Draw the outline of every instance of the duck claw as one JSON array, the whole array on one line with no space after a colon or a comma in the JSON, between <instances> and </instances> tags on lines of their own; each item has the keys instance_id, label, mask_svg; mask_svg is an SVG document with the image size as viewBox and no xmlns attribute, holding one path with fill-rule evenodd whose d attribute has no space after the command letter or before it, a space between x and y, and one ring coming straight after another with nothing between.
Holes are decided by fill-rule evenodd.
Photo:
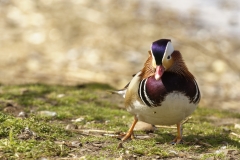
<instances>
[{"instance_id":1,"label":"duck claw","mask_svg":"<svg viewBox=\"0 0 240 160\"><path fill-rule=\"evenodd\" d=\"M173 145L179 144L183 144L183 140L180 138L176 137L172 142L169 143Z\"/></svg>"},{"instance_id":2,"label":"duck claw","mask_svg":"<svg viewBox=\"0 0 240 160\"><path fill-rule=\"evenodd\" d=\"M132 131L132 133L127 132L129 133L125 134L125 135L122 139L121 137L121 141L125 141L130 139L133 140L134 139L134 135Z\"/></svg>"}]
</instances>

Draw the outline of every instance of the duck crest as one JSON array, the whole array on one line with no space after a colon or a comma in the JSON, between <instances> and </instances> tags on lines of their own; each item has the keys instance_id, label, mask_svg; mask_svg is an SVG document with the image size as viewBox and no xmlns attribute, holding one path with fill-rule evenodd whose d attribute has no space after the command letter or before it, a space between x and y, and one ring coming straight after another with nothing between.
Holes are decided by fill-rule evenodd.
<instances>
[{"instance_id":1,"label":"duck crest","mask_svg":"<svg viewBox=\"0 0 240 160\"><path fill-rule=\"evenodd\" d=\"M149 52L149 56L146 62L145 63L140 75L139 75L141 80L145 79L153 75L154 75L155 71L155 70L152 66L152 59L153 59L150 50Z\"/></svg>"}]
</instances>

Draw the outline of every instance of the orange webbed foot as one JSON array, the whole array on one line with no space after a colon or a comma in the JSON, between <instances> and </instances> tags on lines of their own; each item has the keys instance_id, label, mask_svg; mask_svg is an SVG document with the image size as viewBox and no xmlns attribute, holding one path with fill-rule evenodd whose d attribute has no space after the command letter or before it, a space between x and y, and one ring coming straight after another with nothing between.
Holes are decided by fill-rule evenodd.
<instances>
[{"instance_id":1,"label":"orange webbed foot","mask_svg":"<svg viewBox=\"0 0 240 160\"><path fill-rule=\"evenodd\" d=\"M131 139L135 139L134 138L133 130L135 126L138 121L138 120L135 115L134 120L134 121L130 128L126 134L126 135L120 140L125 141L131 138Z\"/></svg>"},{"instance_id":2,"label":"orange webbed foot","mask_svg":"<svg viewBox=\"0 0 240 160\"><path fill-rule=\"evenodd\" d=\"M133 133L127 132L124 136L124 137L120 139L123 141L125 141L131 139L131 140L134 139L134 133L132 132Z\"/></svg>"},{"instance_id":3,"label":"orange webbed foot","mask_svg":"<svg viewBox=\"0 0 240 160\"><path fill-rule=\"evenodd\" d=\"M172 145L179 144L183 143L182 142L182 128L181 123L178 123L177 126L177 135L175 139L171 142Z\"/></svg>"},{"instance_id":4,"label":"orange webbed foot","mask_svg":"<svg viewBox=\"0 0 240 160\"><path fill-rule=\"evenodd\" d=\"M173 145L177 144L181 144L182 142L182 138L181 137L177 137L170 143Z\"/></svg>"}]
</instances>

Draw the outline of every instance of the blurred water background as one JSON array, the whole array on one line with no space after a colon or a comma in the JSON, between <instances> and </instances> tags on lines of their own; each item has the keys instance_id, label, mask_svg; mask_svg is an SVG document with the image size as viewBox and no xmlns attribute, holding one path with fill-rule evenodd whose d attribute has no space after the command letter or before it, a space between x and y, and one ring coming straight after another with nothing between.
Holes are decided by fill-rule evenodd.
<instances>
[{"instance_id":1,"label":"blurred water background","mask_svg":"<svg viewBox=\"0 0 240 160\"><path fill-rule=\"evenodd\" d=\"M201 107L213 107L240 112L240 41L239 37L240 31L240 1L234 0L226 0L196 1L184 0L180 1L154 0L145 1L141 0L134 0L130 1L124 0L41 0L36 1L28 0L0 0L0 57L0 83L7 84L40 83L73 85L81 83L96 82L107 83L116 88L121 88L131 79L131 75L139 71L148 56L148 51L152 42L161 38L171 38L176 50L181 51L189 69L195 76L200 85L202 96Z\"/></svg>"}]
</instances>

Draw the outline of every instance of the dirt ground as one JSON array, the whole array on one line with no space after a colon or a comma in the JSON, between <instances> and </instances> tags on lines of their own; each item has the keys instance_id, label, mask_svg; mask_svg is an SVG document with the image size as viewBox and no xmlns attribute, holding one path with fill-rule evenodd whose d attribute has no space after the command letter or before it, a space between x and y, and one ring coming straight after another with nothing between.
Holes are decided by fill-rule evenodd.
<instances>
[{"instance_id":1,"label":"dirt ground","mask_svg":"<svg viewBox=\"0 0 240 160\"><path fill-rule=\"evenodd\" d=\"M150 44L157 39L164 38L168 38L172 39L175 49L180 50L190 71L194 74L199 83L202 94L201 106L208 107L212 107L235 111L240 111L240 94L239 90L240 86L240 66L239 41L238 37L226 36L222 35L216 31L211 33L198 17L198 12L193 10L187 17L181 16L173 10L168 10L153 2L133 1L115 1L111 0L105 1L82 1L72 0L68 1L44 0L36 1L26 0L22 2L16 0L0 1L0 12L1 16L0 25L0 31L1 35L0 40L0 82L4 84L37 83L65 84L72 85L81 83L94 82L107 83L116 88L122 88L131 79L131 75L139 71L147 57Z\"/></svg>"}]
</instances>

